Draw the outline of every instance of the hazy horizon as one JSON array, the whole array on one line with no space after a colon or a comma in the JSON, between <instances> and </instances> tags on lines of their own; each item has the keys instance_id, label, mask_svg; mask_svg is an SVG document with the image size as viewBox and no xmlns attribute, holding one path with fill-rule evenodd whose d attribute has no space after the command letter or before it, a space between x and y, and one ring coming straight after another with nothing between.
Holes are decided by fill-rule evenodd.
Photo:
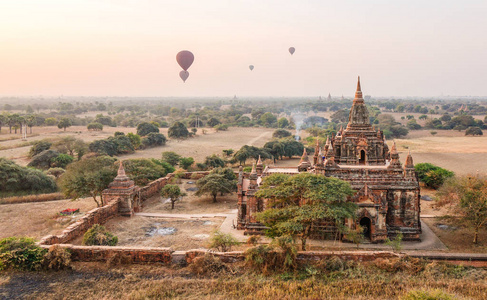
<instances>
[{"instance_id":1,"label":"hazy horizon","mask_svg":"<svg viewBox=\"0 0 487 300\"><path fill-rule=\"evenodd\" d=\"M0 19L0 97L57 97L61 95L65 97L233 97L251 98L268 97L327 97L329 92L334 97L352 97L359 74L364 94L374 97L486 97L484 86L487 76L487 38L486 1L378 1L343 1L339 2L312 0L305 3L298 1L235 1L213 0L161 1L147 0L135 1L97 0L47 1L18 0L0 4L2 15ZM194 52L195 60L189 71L189 78L184 84L177 74L181 69L174 58L181 49ZM292 57L287 50L292 46L297 49ZM256 68L252 71L247 67L251 64Z\"/></svg>"}]
</instances>

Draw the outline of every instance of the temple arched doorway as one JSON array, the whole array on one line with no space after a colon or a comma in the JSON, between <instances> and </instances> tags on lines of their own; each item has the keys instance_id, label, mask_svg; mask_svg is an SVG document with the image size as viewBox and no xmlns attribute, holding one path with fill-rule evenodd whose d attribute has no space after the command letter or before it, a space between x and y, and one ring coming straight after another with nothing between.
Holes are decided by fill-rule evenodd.
<instances>
[{"instance_id":1,"label":"temple arched doorway","mask_svg":"<svg viewBox=\"0 0 487 300\"><path fill-rule=\"evenodd\" d=\"M361 150L360 153L359 165L360 164L365 164L366 156L365 150Z\"/></svg>"},{"instance_id":2,"label":"temple arched doorway","mask_svg":"<svg viewBox=\"0 0 487 300\"><path fill-rule=\"evenodd\" d=\"M371 239L371 220L367 217L362 217L364 218L360 219L360 225L363 229L363 234L367 239Z\"/></svg>"}]
</instances>

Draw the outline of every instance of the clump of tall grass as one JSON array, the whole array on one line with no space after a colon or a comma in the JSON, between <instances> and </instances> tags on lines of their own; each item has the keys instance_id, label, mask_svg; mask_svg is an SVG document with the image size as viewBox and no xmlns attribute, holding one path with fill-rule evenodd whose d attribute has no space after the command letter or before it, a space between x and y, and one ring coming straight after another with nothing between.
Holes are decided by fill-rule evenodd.
<instances>
[{"instance_id":1,"label":"clump of tall grass","mask_svg":"<svg viewBox=\"0 0 487 300\"><path fill-rule=\"evenodd\" d=\"M13 196L5 198L1 198L0 201L0 205L3 204L29 203L34 202L45 202L50 201L61 200L67 198L61 193L50 193L46 194L29 195L21 196Z\"/></svg>"}]
</instances>

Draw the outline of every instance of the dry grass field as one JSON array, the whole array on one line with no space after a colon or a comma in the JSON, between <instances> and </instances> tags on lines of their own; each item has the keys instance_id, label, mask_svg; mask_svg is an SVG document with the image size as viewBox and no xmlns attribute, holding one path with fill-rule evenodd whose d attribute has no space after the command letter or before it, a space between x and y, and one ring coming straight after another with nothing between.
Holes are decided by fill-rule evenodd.
<instances>
[{"instance_id":1,"label":"dry grass field","mask_svg":"<svg viewBox=\"0 0 487 300\"><path fill-rule=\"evenodd\" d=\"M203 128L198 130L196 137L180 141L170 139L165 146L157 147L144 150L139 150L132 154L121 156L122 159L137 158L160 158L162 152L167 151L173 151L185 157L192 157L197 161L203 161L205 157L214 154L221 154L223 149L232 149L237 150L244 145L252 145L260 147L264 145L272 137L273 129L263 128L245 128L233 127L226 131L217 132L213 129L209 128L204 129L207 134L203 134ZM73 136L83 140L88 143L97 140L113 136L114 132L119 131L126 133L136 133L136 128L116 127L109 127L105 126L103 131L88 131L85 126L73 126L64 131L52 126L50 127L33 127L33 135L28 135L27 142L45 139L54 139L61 138L65 136ZM13 160L22 165L26 165L29 161L27 155L31 147L21 140L21 135L7 134L3 128L4 134L0 135L0 157L5 157ZM161 128L160 130L167 138L167 128Z\"/></svg>"},{"instance_id":2,"label":"dry grass field","mask_svg":"<svg viewBox=\"0 0 487 300\"><path fill-rule=\"evenodd\" d=\"M71 223L88 211L96 207L96 205L92 198L85 198L76 201L66 200L32 203L10 204L0 205L0 239L12 236L27 236L37 239L50 234L59 234ZM70 217L65 217L59 218L57 214L61 211L69 208L79 208L81 213Z\"/></svg>"},{"instance_id":3,"label":"dry grass field","mask_svg":"<svg viewBox=\"0 0 487 300\"><path fill-rule=\"evenodd\" d=\"M473 231L465 227L465 226L454 221L442 218L424 218L423 220L433 231L448 248L448 251L453 252L485 253L487 252L487 228L483 228L479 231L478 244L473 244ZM442 227L446 225L447 227Z\"/></svg>"},{"instance_id":4,"label":"dry grass field","mask_svg":"<svg viewBox=\"0 0 487 300\"><path fill-rule=\"evenodd\" d=\"M222 154L222 150L227 149L233 149L236 151L241 147L245 145L251 145L261 147L269 140L271 139L274 129L264 128L248 128L232 127L227 131L223 131L217 132L213 129L206 129L207 133L203 135L201 129L199 129L196 137L180 141L176 140L169 140L165 146L147 149L143 151L137 151L132 154L120 156L122 159L137 158L160 158L162 152L167 151L173 151L185 157L193 157L197 163L204 161L205 157L214 154ZM161 129L161 132L167 136L167 129Z\"/></svg>"},{"instance_id":5,"label":"dry grass field","mask_svg":"<svg viewBox=\"0 0 487 300\"><path fill-rule=\"evenodd\" d=\"M206 275L197 275L191 272L190 268L167 267L154 264L147 265L111 266L101 263L75 263L72 270L53 272L8 272L0 273L0 298L5 299L21 298L26 299L185 299L209 299L213 300L242 299L368 299L372 300L379 299L487 299L487 275L485 270L451 265L435 262L424 263L424 268L418 268L413 263L408 270L408 263L394 265L394 262L379 260L370 264L358 263L344 269L319 271L313 266L299 272L267 275L253 274L241 264L226 266L219 272L210 272Z\"/></svg>"}]
</instances>

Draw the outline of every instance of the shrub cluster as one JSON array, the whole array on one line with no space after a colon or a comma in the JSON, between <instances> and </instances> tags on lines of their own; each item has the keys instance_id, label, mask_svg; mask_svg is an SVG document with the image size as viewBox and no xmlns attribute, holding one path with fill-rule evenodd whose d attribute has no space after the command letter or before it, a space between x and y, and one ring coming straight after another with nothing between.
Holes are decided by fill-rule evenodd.
<instances>
[{"instance_id":1,"label":"shrub cluster","mask_svg":"<svg viewBox=\"0 0 487 300\"><path fill-rule=\"evenodd\" d=\"M111 246L115 246L118 242L118 237L114 236L112 233L108 232L104 226L97 224L95 224L84 234L83 239L83 245L96 245Z\"/></svg>"},{"instance_id":2,"label":"shrub cluster","mask_svg":"<svg viewBox=\"0 0 487 300\"><path fill-rule=\"evenodd\" d=\"M0 158L0 192L14 193L16 192L29 191L33 193L49 193L58 191L55 181L50 177L46 175L41 171L30 168L20 166L10 160L4 158Z\"/></svg>"},{"instance_id":3,"label":"shrub cluster","mask_svg":"<svg viewBox=\"0 0 487 300\"><path fill-rule=\"evenodd\" d=\"M60 270L70 268L71 260L71 254L66 250L56 245L52 246L47 250L37 246L34 239L25 237L11 237L0 240L0 270L7 269L12 269L33 271L43 269Z\"/></svg>"}]
</instances>

